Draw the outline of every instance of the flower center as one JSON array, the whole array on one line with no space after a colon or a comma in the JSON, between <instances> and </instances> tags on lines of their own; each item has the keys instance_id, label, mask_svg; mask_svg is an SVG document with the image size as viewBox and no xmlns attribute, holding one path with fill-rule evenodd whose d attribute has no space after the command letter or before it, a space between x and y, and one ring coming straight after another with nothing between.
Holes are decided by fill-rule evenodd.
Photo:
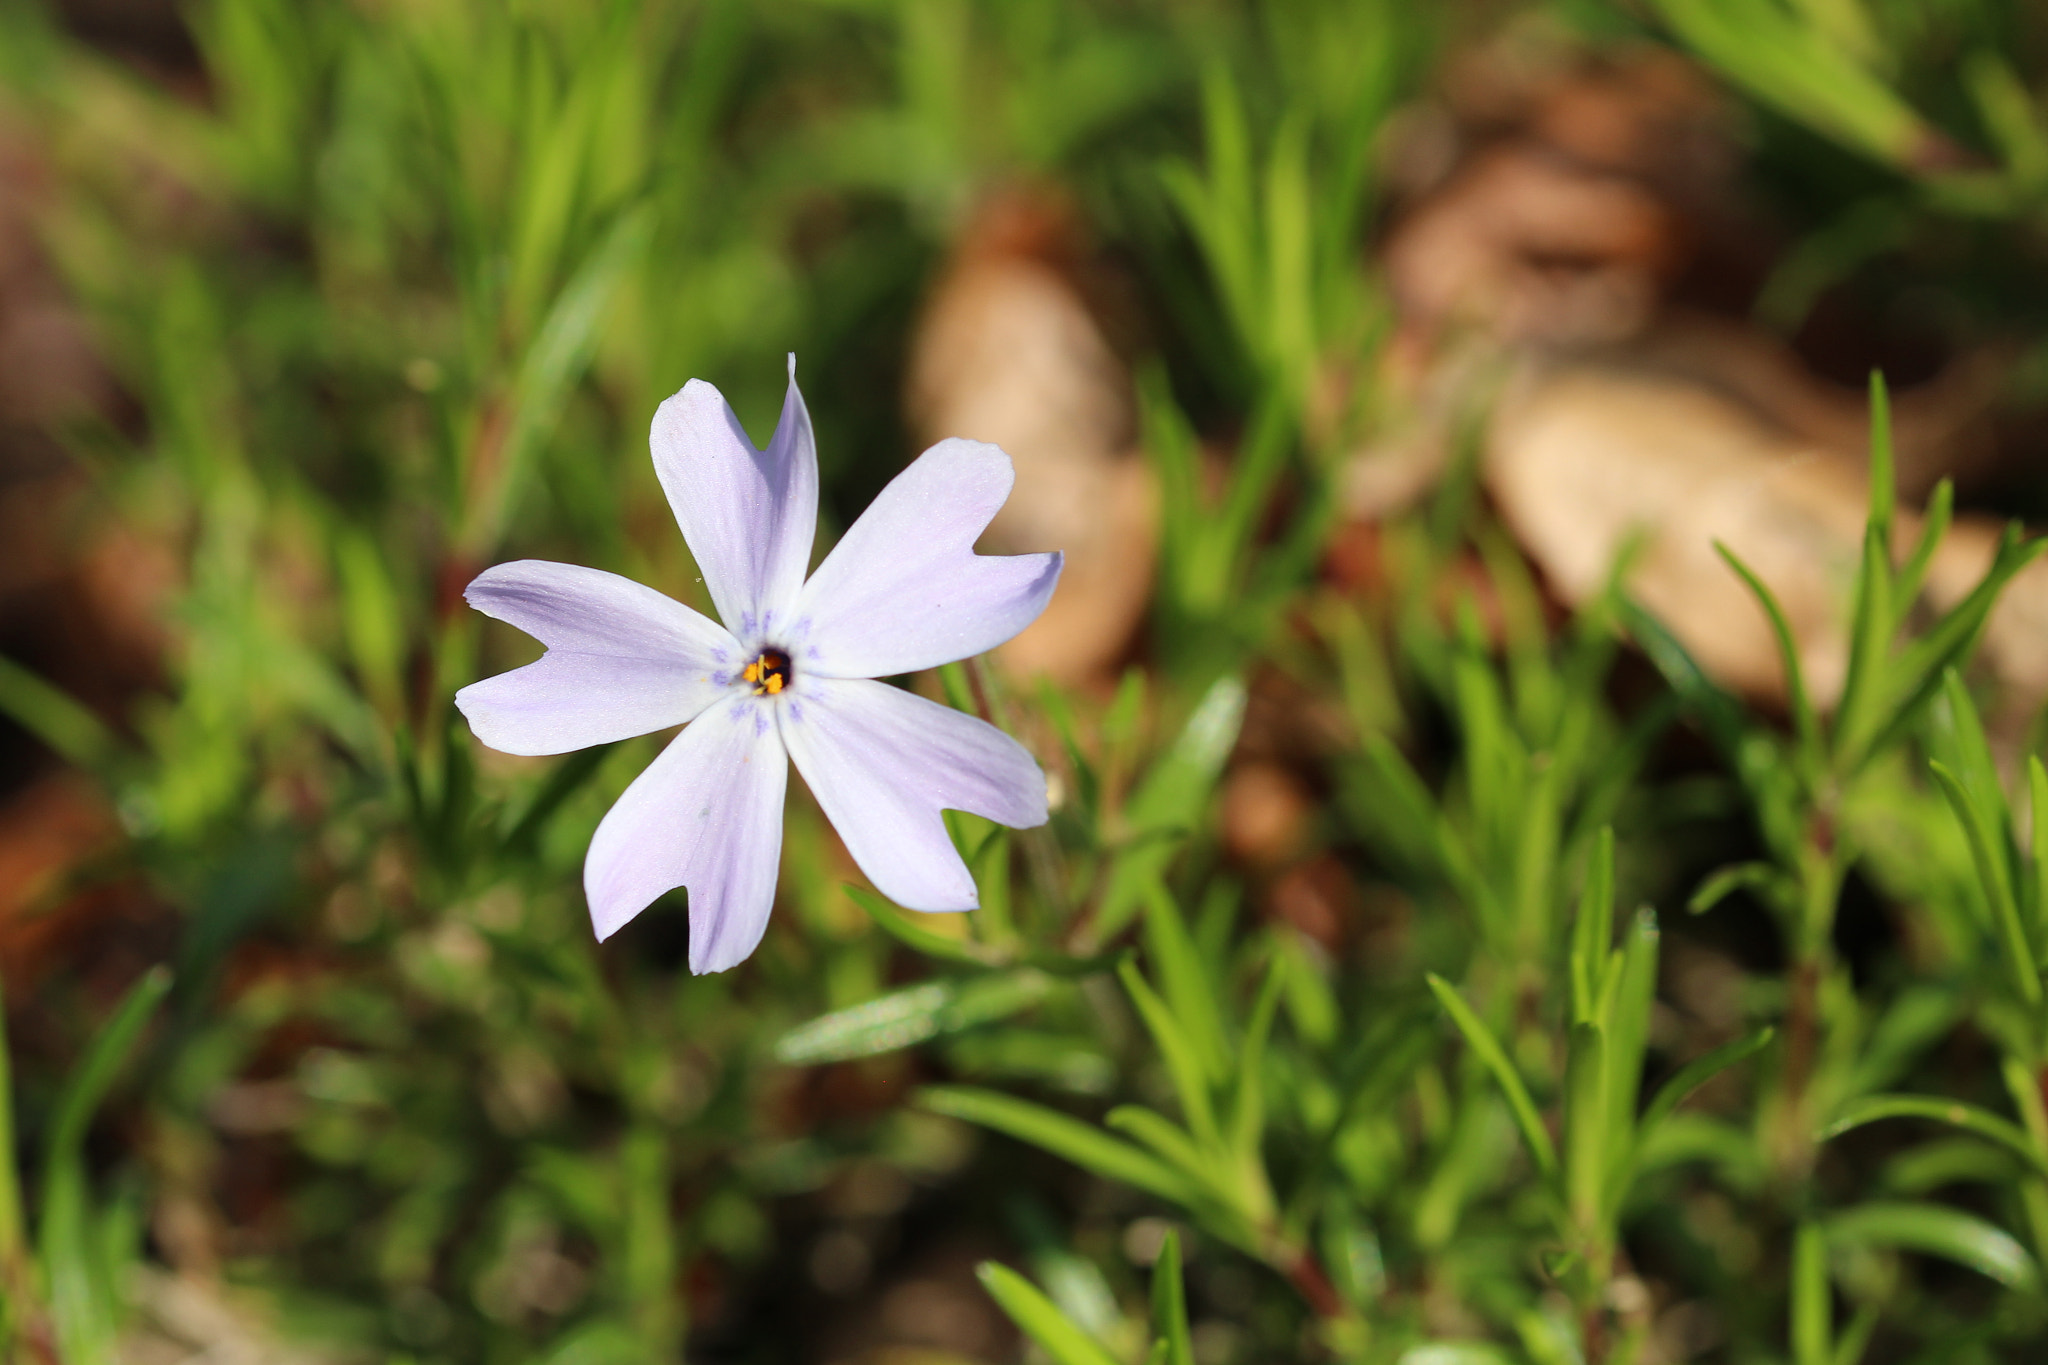
<instances>
[{"instance_id":1,"label":"flower center","mask_svg":"<svg viewBox=\"0 0 2048 1365\"><path fill-rule=\"evenodd\" d=\"M761 650L757 657L742 671L742 678L752 686L754 696L774 696L783 691L791 682L791 662L788 653L773 647Z\"/></svg>"}]
</instances>

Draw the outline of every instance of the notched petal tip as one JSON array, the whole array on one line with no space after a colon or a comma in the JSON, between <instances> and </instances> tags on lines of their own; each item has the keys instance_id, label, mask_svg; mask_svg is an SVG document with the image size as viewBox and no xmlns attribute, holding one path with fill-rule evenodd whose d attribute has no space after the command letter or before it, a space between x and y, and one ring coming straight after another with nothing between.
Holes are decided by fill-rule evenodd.
<instances>
[{"instance_id":1,"label":"notched petal tip","mask_svg":"<svg viewBox=\"0 0 2048 1365\"><path fill-rule=\"evenodd\" d=\"M874 678L916 671L987 651L1015 636L1041 614L1065 564L1058 551L1018 555L979 555L973 549L1012 489L1015 475L1010 457L995 445L958 437L936 443L884 489L844 536L808 582L794 610L812 619L813 671L836 678Z\"/></svg>"},{"instance_id":2,"label":"notched petal tip","mask_svg":"<svg viewBox=\"0 0 2048 1365\"><path fill-rule=\"evenodd\" d=\"M670 891L687 887L692 970L721 970L746 958L759 942L774 902L781 846L783 801L789 768L776 733L760 736L748 722L755 707L716 707L693 721L625 791L597 827L585 859L584 885L594 931L601 942Z\"/></svg>"},{"instance_id":3,"label":"notched petal tip","mask_svg":"<svg viewBox=\"0 0 2048 1365\"><path fill-rule=\"evenodd\" d=\"M816 525L817 471L813 429L792 374L777 427L765 448L756 447L718 389L695 378L658 407L650 427L650 447L658 477L721 619L738 634L752 635L753 623L786 609L802 586Z\"/></svg>"}]
</instances>

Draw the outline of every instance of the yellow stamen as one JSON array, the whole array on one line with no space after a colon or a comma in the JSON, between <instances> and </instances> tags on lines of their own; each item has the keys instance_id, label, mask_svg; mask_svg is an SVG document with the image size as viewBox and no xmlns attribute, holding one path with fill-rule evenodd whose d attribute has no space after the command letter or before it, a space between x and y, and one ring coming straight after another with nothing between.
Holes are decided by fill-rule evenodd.
<instances>
[{"instance_id":1,"label":"yellow stamen","mask_svg":"<svg viewBox=\"0 0 2048 1365\"><path fill-rule=\"evenodd\" d=\"M743 670L741 676L745 683L751 684L754 696L775 696L786 690L789 680L789 662L787 654L778 649L767 649L760 652Z\"/></svg>"}]
</instances>

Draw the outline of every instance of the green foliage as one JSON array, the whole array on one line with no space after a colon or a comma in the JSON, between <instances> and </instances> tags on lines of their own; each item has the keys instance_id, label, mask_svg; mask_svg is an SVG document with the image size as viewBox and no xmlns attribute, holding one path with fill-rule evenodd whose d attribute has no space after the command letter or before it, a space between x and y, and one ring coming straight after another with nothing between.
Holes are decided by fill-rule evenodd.
<instances>
[{"instance_id":1,"label":"green foliage","mask_svg":"<svg viewBox=\"0 0 2048 1365\"><path fill-rule=\"evenodd\" d=\"M1839 699L1816 696L1768 578L1723 551L1776 638L1789 700L1778 717L1725 693L1623 585L1562 620L1476 489L1482 413L1462 413L1453 466L1424 508L1375 528L1373 590L1339 589L1328 563L1345 459L1382 425L1390 306L1361 245L1380 218L1393 111L1432 84L1452 19L1378 0L1264 6L852 0L352 4L214 0L191 11L207 98L192 100L12 6L0 9L0 92L52 137L47 244L141 418L65 432L108 508L169 561L162 684L112 718L0 659L0 711L109 794L126 842L78 876L162 907L161 968L120 998L62 975L16 995L36 1042L0 1064L0 1344L47 1343L65 1365L120 1358L144 1267L215 1284L285 1341L351 1360L578 1362L800 1357L831 1300L880 1295L819 1270L840 1233L884 1276L897 1213L834 1213L886 1170L920 1220L1018 1248L979 1281L1040 1357L1069 1365L1321 1358L1392 1365L1647 1361L1706 1319L1726 1360L2024 1359L2048 1327L2048 769L1977 688L1972 651L2001 593L2042 548L2010 531L1972 592L1936 611L1925 587L1955 505L1944 483L1917 520L1897 504L1887 390L1873 378L1870 491ZM827 541L905 455L895 358L962 222L992 188L1060 185L1157 324L1134 342L1139 436L1160 494L1152 603L1140 658L1117 679L1060 687L968 661L913 682L1018 734L1054 776L1052 821L1027 832L949 816L982 906L965 917L906 913L859 884L818 809L793 791L776 921L752 962L715 979L682 971L680 893L601 948L586 925L578 872L591 831L655 741L535 762L480 750L449 706L456 686L532 657L532 645L462 609L458 590L482 564L528 554L607 566L708 606L645 461L647 415L689 376L715 379L760 436L794 349L819 425ZM2038 231L2048 173L2037 73L1970 7L1660 0L1646 12L1755 101L1760 156L1861 157L1892 177L1819 215L1756 306L1788 331L1844 269L1971 219L1985 230ZM1305 792L1278 852L1251 850L1233 811L1262 767L1284 766ZM1844 961L1845 905L1883 906L1879 948ZM1609 34L1644 18L1585 3L1537 8ZM1960 34L1966 58L1932 71L1915 33ZM201 1252L177 1235L191 1209L211 1210Z\"/></svg>"}]
</instances>

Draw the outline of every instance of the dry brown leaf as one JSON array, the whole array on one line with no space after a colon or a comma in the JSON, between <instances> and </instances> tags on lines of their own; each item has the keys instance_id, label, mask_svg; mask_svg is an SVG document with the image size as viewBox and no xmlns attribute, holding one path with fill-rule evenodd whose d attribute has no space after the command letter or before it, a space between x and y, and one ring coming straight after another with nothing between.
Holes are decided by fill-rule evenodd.
<instances>
[{"instance_id":1,"label":"dry brown leaf","mask_svg":"<svg viewBox=\"0 0 2048 1365\"><path fill-rule=\"evenodd\" d=\"M115 1357L123 1365L328 1365L349 1358L280 1339L252 1304L224 1289L217 1281L173 1274L141 1265L132 1272L128 1292L137 1320L120 1340Z\"/></svg>"},{"instance_id":2,"label":"dry brown leaf","mask_svg":"<svg viewBox=\"0 0 2048 1365\"><path fill-rule=\"evenodd\" d=\"M1401 221L1384 246L1383 263L1404 331L1430 338L1468 326L1506 341L1589 342L1623 338L1641 329L1657 302L1660 281L1683 254L1678 216L1650 191L1625 177L1587 169L1532 143L1514 143L1483 151Z\"/></svg>"},{"instance_id":3,"label":"dry brown leaf","mask_svg":"<svg viewBox=\"0 0 2048 1365\"><path fill-rule=\"evenodd\" d=\"M982 540L984 551L1004 554L1057 548L1067 555L1062 580L1044 616L998 654L1007 668L1073 682L1104 674L1122 658L1145 613L1156 541L1157 499L1150 468L1133 446L1134 416L1129 377L1076 285L1048 247L1069 232L1056 210L1029 196L1008 196L993 202L964 236L953 263L935 291L913 344L907 404L915 427L927 442L955 435L997 443L1011 455L1017 471L1016 487Z\"/></svg>"},{"instance_id":4,"label":"dry brown leaf","mask_svg":"<svg viewBox=\"0 0 2048 1365\"><path fill-rule=\"evenodd\" d=\"M51 913L79 866L116 848L123 837L116 816L95 784L75 772L56 772L39 778L10 796L0 808L0 958L7 966L11 990L38 975L39 964L66 926L66 916Z\"/></svg>"},{"instance_id":5,"label":"dry brown leaf","mask_svg":"<svg viewBox=\"0 0 2048 1365\"><path fill-rule=\"evenodd\" d=\"M1299 853L1307 841L1308 828L1316 807L1313 795L1291 768L1267 760L1249 760L1236 765L1225 779L1222 793L1221 840L1231 856L1254 868L1278 867Z\"/></svg>"},{"instance_id":6,"label":"dry brown leaf","mask_svg":"<svg viewBox=\"0 0 2048 1365\"><path fill-rule=\"evenodd\" d=\"M1767 620L1746 589L1713 548L1722 542L1754 570L1778 598L1798 643L1802 675L1818 705L1831 705L1840 692L1848 659L1847 626L1867 504L1867 483L1855 464L1777 427L1725 394L1668 374L1583 362L1531 369L1502 403L1489 435L1485 478L1501 514L1561 598L1578 605L1599 594L1624 547L1640 538L1626 583L1631 594L1670 628L1704 668L1723 684L1754 696L1783 698L1784 682ZM1987 627L1983 655L2000 680L2031 699L2048 695L2048 569L2037 566L2014 582ZM1989 564L1999 527L1979 519L1961 518L1931 567L1926 594L1936 608L1960 601ZM1916 518L1899 517L1901 542L1917 533Z\"/></svg>"}]
</instances>

